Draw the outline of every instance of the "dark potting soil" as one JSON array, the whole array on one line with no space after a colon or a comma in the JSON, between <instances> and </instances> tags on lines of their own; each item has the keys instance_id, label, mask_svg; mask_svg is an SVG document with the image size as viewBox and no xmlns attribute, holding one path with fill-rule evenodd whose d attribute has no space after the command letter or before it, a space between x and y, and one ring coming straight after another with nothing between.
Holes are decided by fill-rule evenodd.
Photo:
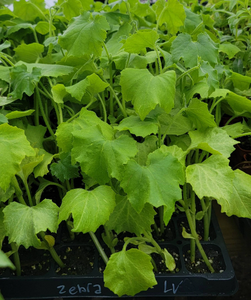
<instances>
[{"instance_id":1,"label":"dark potting soil","mask_svg":"<svg viewBox=\"0 0 251 300\"><path fill-rule=\"evenodd\" d=\"M203 248L210 262L216 273L220 273L224 271L226 267L224 261L222 254L220 250L217 246L213 245L203 245ZM203 259L198 249L196 249L195 257L195 262L191 264L190 253L190 249L187 249L184 253L183 255L185 263L187 270L193 273L210 273L210 272Z\"/></svg>"},{"instance_id":2,"label":"dark potting soil","mask_svg":"<svg viewBox=\"0 0 251 300\"><path fill-rule=\"evenodd\" d=\"M46 274L50 269L51 263L51 259L52 259L50 254L49 251L43 250L39 250L29 247L31 248L25 249L22 245L19 249L19 254L21 266L21 275L24 276L37 276ZM14 270L12 274L15 274Z\"/></svg>"},{"instance_id":3,"label":"dark potting soil","mask_svg":"<svg viewBox=\"0 0 251 300\"><path fill-rule=\"evenodd\" d=\"M86 245L82 246L73 246L61 247L58 252L62 260L65 264L65 268L59 268L61 267L57 266L56 273L59 275L86 275L91 273L94 267L95 255L95 249L91 246Z\"/></svg>"},{"instance_id":4,"label":"dark potting soil","mask_svg":"<svg viewBox=\"0 0 251 300\"><path fill-rule=\"evenodd\" d=\"M155 221L157 225L158 229L159 232L157 234L156 229L155 231L153 227L153 230L152 235L155 240L159 242L169 242L176 238L175 233L175 228L172 220L171 219L167 226L165 226L164 232L161 234L160 232L159 225L159 221L158 217Z\"/></svg>"}]
</instances>

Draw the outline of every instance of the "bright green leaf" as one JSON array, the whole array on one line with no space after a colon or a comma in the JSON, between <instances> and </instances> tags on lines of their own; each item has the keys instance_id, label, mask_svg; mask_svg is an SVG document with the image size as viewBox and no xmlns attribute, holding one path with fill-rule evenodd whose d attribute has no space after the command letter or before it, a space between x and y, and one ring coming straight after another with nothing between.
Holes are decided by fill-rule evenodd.
<instances>
[{"instance_id":1,"label":"bright green leaf","mask_svg":"<svg viewBox=\"0 0 251 300\"><path fill-rule=\"evenodd\" d=\"M94 73L94 74L88 76L84 79L73 85L65 88L66 91L73 97L80 101L86 92L88 92L93 95L101 92L105 90L105 89L109 84L106 83L102 80L101 80L99 76Z\"/></svg>"},{"instance_id":2,"label":"bright green leaf","mask_svg":"<svg viewBox=\"0 0 251 300\"><path fill-rule=\"evenodd\" d=\"M47 35L45 34L49 33L50 29L50 25L49 23L44 21L41 21L37 23L35 27L35 30L39 33L43 35ZM56 28L52 23L51 26L51 30L56 30Z\"/></svg>"},{"instance_id":3,"label":"bright green leaf","mask_svg":"<svg viewBox=\"0 0 251 300\"><path fill-rule=\"evenodd\" d=\"M100 56L102 51L102 45L106 37L106 32L109 28L109 24L107 23L106 18L100 15L96 15L94 18L89 12L84 12L83 14L73 19L64 33L59 39L59 43L63 49L67 50L69 56L75 56L79 57L86 54Z\"/></svg>"},{"instance_id":4,"label":"bright green leaf","mask_svg":"<svg viewBox=\"0 0 251 300\"><path fill-rule=\"evenodd\" d=\"M175 209L175 201L182 199L180 186L184 181L184 172L181 163L170 153L162 153L161 150L157 150L150 154L149 155L146 167L138 164L133 160L129 161L125 167L124 175L121 181L121 185L128 196L128 198L135 210L140 213L144 206L147 202L151 204L155 207L166 206L167 210L165 220L167 223Z\"/></svg>"},{"instance_id":5,"label":"bright green leaf","mask_svg":"<svg viewBox=\"0 0 251 300\"><path fill-rule=\"evenodd\" d=\"M57 130L56 133L58 146L62 149L63 152L70 152L72 148L73 137L72 133L76 130L80 130L84 131L88 128L92 126L99 125L104 135L105 134L109 134L111 130L111 128L108 124L104 122L99 118L97 116L93 111L89 111L84 108L80 111L80 114L78 118L69 123L63 123L59 125Z\"/></svg>"},{"instance_id":6,"label":"bright green leaf","mask_svg":"<svg viewBox=\"0 0 251 300\"><path fill-rule=\"evenodd\" d=\"M166 248L163 250L162 251L163 255L164 255L166 267L171 271L174 271L176 267L176 265L174 257L168 252Z\"/></svg>"},{"instance_id":7,"label":"bright green leaf","mask_svg":"<svg viewBox=\"0 0 251 300\"><path fill-rule=\"evenodd\" d=\"M199 130L189 132L189 135L191 139L191 144L189 148L189 150L194 149L201 149L213 154L221 154L225 157L228 158L235 148L232 146L234 145L238 143L238 142L231 138L229 136L226 132L226 131L221 128L217 127L212 127L214 128L209 128L203 131L199 131Z\"/></svg>"},{"instance_id":8,"label":"bright green leaf","mask_svg":"<svg viewBox=\"0 0 251 300\"><path fill-rule=\"evenodd\" d=\"M101 184L107 183L110 179L112 177L119 179L121 176L123 165L127 163L130 158L135 156L137 152L136 142L131 138L125 135L121 135L118 139L114 139L114 131L111 128L109 133L103 133L100 126L93 126L83 131L78 130L73 132L74 141L73 142L72 157L80 164L82 171L99 182Z\"/></svg>"},{"instance_id":9,"label":"bright green leaf","mask_svg":"<svg viewBox=\"0 0 251 300\"><path fill-rule=\"evenodd\" d=\"M32 63L36 62L39 57L40 57L44 50L44 46L40 44L36 43L32 43L30 44L22 44L20 45L16 48L14 50L16 54L19 59L20 60L28 63Z\"/></svg>"},{"instance_id":10,"label":"bright green leaf","mask_svg":"<svg viewBox=\"0 0 251 300\"><path fill-rule=\"evenodd\" d=\"M186 170L187 182L191 184L193 189L199 198L201 199L204 197L211 197L221 202L232 197L233 189L233 180L235 176L233 170L229 166L229 160L221 155L212 155L202 163L198 163L188 166Z\"/></svg>"},{"instance_id":11,"label":"bright green leaf","mask_svg":"<svg viewBox=\"0 0 251 300\"><path fill-rule=\"evenodd\" d=\"M10 184L11 179L20 169L20 165L25 156L30 156L35 155L34 149L30 145L27 139L24 134L24 130L13 127L7 124L2 124L0 127L0 145L1 143L0 152L1 161L0 168L0 186L5 192Z\"/></svg>"},{"instance_id":12,"label":"bright green leaf","mask_svg":"<svg viewBox=\"0 0 251 300\"><path fill-rule=\"evenodd\" d=\"M0 268L8 268L6 267L13 269L14 271L16 267L14 265L4 252L3 253L0 249ZM1 298L1 293L0 296Z\"/></svg>"},{"instance_id":13,"label":"bright green leaf","mask_svg":"<svg viewBox=\"0 0 251 300\"><path fill-rule=\"evenodd\" d=\"M199 71L199 75L201 76L205 76L209 87L209 94L210 94L216 89L219 87L219 82L217 70L211 66L208 62L203 61L200 66Z\"/></svg>"},{"instance_id":14,"label":"bright green leaf","mask_svg":"<svg viewBox=\"0 0 251 300\"><path fill-rule=\"evenodd\" d=\"M50 200L46 199L42 201L42 202L35 206L29 207L25 205L15 202L10 203L9 205L5 207L3 211L4 215L4 222L6 230L7 235L9 238L9 243L15 242L18 246L23 245L26 249L31 246L35 247L40 247L41 243L40 239L37 236L38 232L45 231L48 229L52 232L56 232L58 227L57 222L59 209L56 204Z\"/></svg>"},{"instance_id":15,"label":"bright green leaf","mask_svg":"<svg viewBox=\"0 0 251 300\"><path fill-rule=\"evenodd\" d=\"M176 62L183 58L186 66L191 68L197 65L198 56L199 58L200 56L202 60L207 61L213 66L218 62L218 50L217 46L206 33L202 33L197 36L197 41L193 41L191 36L186 33L180 33L177 37L173 42L171 48L171 53L175 62Z\"/></svg>"},{"instance_id":16,"label":"bright green leaf","mask_svg":"<svg viewBox=\"0 0 251 300\"><path fill-rule=\"evenodd\" d=\"M64 103L63 99L67 94L65 87L63 84L57 84L53 86L51 90L53 97L54 101L57 103Z\"/></svg>"},{"instance_id":17,"label":"bright green leaf","mask_svg":"<svg viewBox=\"0 0 251 300\"><path fill-rule=\"evenodd\" d=\"M165 23L169 33L173 35L174 35L178 32L180 27L184 25L184 22L186 18L186 14L183 5L177 0L168 0L158 19L158 25L160 26L164 23Z\"/></svg>"},{"instance_id":18,"label":"bright green leaf","mask_svg":"<svg viewBox=\"0 0 251 300\"><path fill-rule=\"evenodd\" d=\"M221 52L226 53L230 60L231 59L236 55L234 54L236 54L241 51L241 49L237 47L237 46L227 42L220 44L219 48L219 52Z\"/></svg>"},{"instance_id":19,"label":"bright green leaf","mask_svg":"<svg viewBox=\"0 0 251 300\"><path fill-rule=\"evenodd\" d=\"M159 37L159 35L155 30L143 29L144 30L139 30L135 33L126 39L123 48L126 52L131 53L135 53L139 54L142 52L146 52L146 48L154 49L156 47L156 43Z\"/></svg>"},{"instance_id":20,"label":"bright green leaf","mask_svg":"<svg viewBox=\"0 0 251 300\"><path fill-rule=\"evenodd\" d=\"M247 218L251 218L251 203L250 199L251 189L251 176L239 170L235 170L234 172L235 176L233 180L233 192L231 196L224 199L220 198L220 199L217 198L218 203L221 205L221 211L225 213L229 216L235 215L239 217Z\"/></svg>"},{"instance_id":21,"label":"bright green leaf","mask_svg":"<svg viewBox=\"0 0 251 300\"><path fill-rule=\"evenodd\" d=\"M35 110L31 109L30 110L24 111L12 111L6 114L5 116L10 120L23 117L32 115L33 114Z\"/></svg>"},{"instance_id":22,"label":"bright green leaf","mask_svg":"<svg viewBox=\"0 0 251 300\"><path fill-rule=\"evenodd\" d=\"M93 190L89 191L82 189L74 189L69 191L62 200L62 204L60 208L59 215L59 223L63 221L68 219L72 214L74 227L72 231L77 232L81 232L86 233L90 231L95 232L98 228L100 226L105 224L113 210L116 204L115 199L115 194L111 187L107 186L99 186Z\"/></svg>"},{"instance_id":23,"label":"bright green leaf","mask_svg":"<svg viewBox=\"0 0 251 300\"><path fill-rule=\"evenodd\" d=\"M156 134L158 131L158 123L156 120L147 117L143 122L138 116L130 116L128 117L123 119L120 123L116 128L117 129L121 131L125 130L129 130L131 133L137 135L135 136L140 136L145 137L151 134Z\"/></svg>"},{"instance_id":24,"label":"bright green leaf","mask_svg":"<svg viewBox=\"0 0 251 300\"><path fill-rule=\"evenodd\" d=\"M232 92L232 91L225 89L216 89L210 96L210 97L215 98L219 97L223 97L225 102L230 106L237 116L245 113L247 112L251 113L251 101L245 97L239 95Z\"/></svg>"},{"instance_id":25,"label":"bright green leaf","mask_svg":"<svg viewBox=\"0 0 251 300\"><path fill-rule=\"evenodd\" d=\"M24 65L27 67L27 71L31 73L34 68L36 68L40 69L41 73L41 76L48 77L57 77L67 75L74 72L75 68L71 66L62 65L58 64L50 64L32 63L28 63L20 62L16 64L16 66L20 65Z\"/></svg>"},{"instance_id":26,"label":"bright green leaf","mask_svg":"<svg viewBox=\"0 0 251 300\"><path fill-rule=\"evenodd\" d=\"M66 19L71 20L72 18L80 15L82 7L80 0L67 0L63 2L62 6L64 13L64 17L65 15Z\"/></svg>"},{"instance_id":27,"label":"bright green leaf","mask_svg":"<svg viewBox=\"0 0 251 300\"><path fill-rule=\"evenodd\" d=\"M193 123L197 129L202 130L203 130L209 127L215 127L217 126L214 120L214 116L210 113L208 109L208 105L205 103L196 98L193 98L190 102L188 108L185 109L185 113L188 117Z\"/></svg>"},{"instance_id":28,"label":"bright green leaf","mask_svg":"<svg viewBox=\"0 0 251 300\"><path fill-rule=\"evenodd\" d=\"M131 249L127 251L123 250L114 254L112 254L105 269L104 273L104 277L105 287L107 287L112 291L119 296L126 295L133 296L141 291L147 290L157 284L153 271L153 267L151 263L151 256L150 256L139 250L135 249Z\"/></svg>"},{"instance_id":29,"label":"bright green leaf","mask_svg":"<svg viewBox=\"0 0 251 300\"><path fill-rule=\"evenodd\" d=\"M164 109L168 113L170 112L174 105L175 89L176 75L174 71L168 71L160 75L154 76L146 69L126 69L121 72L121 79L122 93L125 101L131 101L133 104L136 111L139 115L142 120L158 105Z\"/></svg>"},{"instance_id":30,"label":"bright green leaf","mask_svg":"<svg viewBox=\"0 0 251 300\"><path fill-rule=\"evenodd\" d=\"M10 74L10 69L9 67L1 66L0 67L0 79L4 81L9 83L11 79Z\"/></svg>"},{"instance_id":31,"label":"bright green leaf","mask_svg":"<svg viewBox=\"0 0 251 300\"><path fill-rule=\"evenodd\" d=\"M37 2L34 6L34 2L33 4L32 1L26 2L25 0L21 0L19 1L14 1L14 12L16 16L25 21L32 21L36 19L37 18L45 19L45 10L44 8L45 2L41 2L43 3L37 7L36 6Z\"/></svg>"}]
</instances>

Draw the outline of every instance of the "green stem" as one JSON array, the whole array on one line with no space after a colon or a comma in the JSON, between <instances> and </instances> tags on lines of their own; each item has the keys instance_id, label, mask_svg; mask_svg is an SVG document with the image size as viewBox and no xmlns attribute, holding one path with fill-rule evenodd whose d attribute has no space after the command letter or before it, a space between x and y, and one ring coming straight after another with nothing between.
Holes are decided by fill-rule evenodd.
<instances>
[{"instance_id":1,"label":"green stem","mask_svg":"<svg viewBox=\"0 0 251 300\"><path fill-rule=\"evenodd\" d=\"M233 137L231 138L236 139L242 137L251 135L251 132L246 132L248 133L244 133Z\"/></svg>"},{"instance_id":2,"label":"green stem","mask_svg":"<svg viewBox=\"0 0 251 300\"><path fill-rule=\"evenodd\" d=\"M56 139L55 135L52 129L45 113L41 99L39 91L37 87L35 89L36 91L36 95L39 103L39 107L43 118L48 130L50 133L53 138L54 136L54 139Z\"/></svg>"},{"instance_id":3,"label":"green stem","mask_svg":"<svg viewBox=\"0 0 251 300\"><path fill-rule=\"evenodd\" d=\"M27 205L22 195L23 194L21 189L20 188L17 180L15 176L14 175L11 181L12 185L14 186L15 190L16 197L17 197L19 202L24 205Z\"/></svg>"},{"instance_id":4,"label":"green stem","mask_svg":"<svg viewBox=\"0 0 251 300\"><path fill-rule=\"evenodd\" d=\"M157 48L156 46L154 49L157 55L158 62L159 68L159 73L162 74L163 72L163 70L161 60L158 49Z\"/></svg>"},{"instance_id":5,"label":"green stem","mask_svg":"<svg viewBox=\"0 0 251 300\"><path fill-rule=\"evenodd\" d=\"M177 78L177 83L178 81L179 80L185 76L188 75L195 70L199 69L200 65L199 65L197 66L196 66L186 71ZM191 76L189 76L192 81L193 83L193 80Z\"/></svg>"},{"instance_id":6,"label":"green stem","mask_svg":"<svg viewBox=\"0 0 251 300\"><path fill-rule=\"evenodd\" d=\"M191 195L191 209L190 207L192 222L195 230L196 232L196 207L195 196L195 192L190 189ZM195 260L195 256L196 244L194 239L191 239L190 244L190 251L191 262L194 262Z\"/></svg>"},{"instance_id":7,"label":"green stem","mask_svg":"<svg viewBox=\"0 0 251 300\"><path fill-rule=\"evenodd\" d=\"M106 123L107 123L107 113L105 105L105 102L102 94L102 98L98 93L97 95L99 99L103 109L104 119L103 121Z\"/></svg>"},{"instance_id":8,"label":"green stem","mask_svg":"<svg viewBox=\"0 0 251 300\"><path fill-rule=\"evenodd\" d=\"M199 240L198 235L193 225L192 217L191 216L190 212L188 208L187 207L185 211L187 218L188 222L191 232L192 235L195 240L196 244L197 247L204 261L211 273L213 273L215 272L211 264L208 259L206 254Z\"/></svg>"},{"instance_id":9,"label":"green stem","mask_svg":"<svg viewBox=\"0 0 251 300\"><path fill-rule=\"evenodd\" d=\"M65 265L59 256L53 246L52 248L48 243L45 238L45 234L44 232L40 232L39 234L43 240L47 245L48 246L48 250L50 253L55 262L62 268L66 267L65 266Z\"/></svg>"},{"instance_id":10,"label":"green stem","mask_svg":"<svg viewBox=\"0 0 251 300\"><path fill-rule=\"evenodd\" d=\"M30 207L32 207L34 205L32 199L28 183L26 182L28 181L23 181L26 191Z\"/></svg>"},{"instance_id":11,"label":"green stem","mask_svg":"<svg viewBox=\"0 0 251 300\"><path fill-rule=\"evenodd\" d=\"M17 247L16 243L13 242L10 244L12 249L14 253L13 254L14 264L16 268L16 274L17 276L21 276L21 266L20 259L18 251L18 247Z\"/></svg>"},{"instance_id":12,"label":"green stem","mask_svg":"<svg viewBox=\"0 0 251 300\"><path fill-rule=\"evenodd\" d=\"M107 264L109 259L108 258L102 247L99 242L94 232L90 231L89 234L93 241L100 255L105 263L106 264Z\"/></svg>"},{"instance_id":13,"label":"green stem","mask_svg":"<svg viewBox=\"0 0 251 300\"><path fill-rule=\"evenodd\" d=\"M212 112L216 105L217 106L223 99L224 101L224 97L221 97L218 101L214 101L211 106L209 111L212 115Z\"/></svg>"},{"instance_id":14,"label":"green stem","mask_svg":"<svg viewBox=\"0 0 251 300\"><path fill-rule=\"evenodd\" d=\"M110 90L114 96L117 103L118 104L121 111L124 117L127 117L127 113L126 113L125 109L121 103L114 90L110 84L109 87ZM103 81L107 82L109 84L106 80Z\"/></svg>"},{"instance_id":15,"label":"green stem","mask_svg":"<svg viewBox=\"0 0 251 300\"><path fill-rule=\"evenodd\" d=\"M0 58L4 60L8 63L9 63L10 66L14 67L15 66L6 56L1 53L0 54Z\"/></svg>"},{"instance_id":16,"label":"green stem","mask_svg":"<svg viewBox=\"0 0 251 300\"><path fill-rule=\"evenodd\" d=\"M111 253L115 253L115 249L112 245L113 237L111 233L108 229L107 226L104 225L105 233L105 234L108 238L109 240L109 244L108 246L111 252Z\"/></svg>"}]
</instances>

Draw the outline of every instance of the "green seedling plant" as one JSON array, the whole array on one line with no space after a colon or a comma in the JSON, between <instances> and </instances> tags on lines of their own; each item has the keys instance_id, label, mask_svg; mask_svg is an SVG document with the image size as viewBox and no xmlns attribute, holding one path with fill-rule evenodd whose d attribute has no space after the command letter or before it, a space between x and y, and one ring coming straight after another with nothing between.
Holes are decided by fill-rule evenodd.
<instances>
[{"instance_id":1,"label":"green seedling plant","mask_svg":"<svg viewBox=\"0 0 251 300\"><path fill-rule=\"evenodd\" d=\"M48 250L61 268L65 267L54 248L54 237L62 223L66 223L71 239L75 239L76 234L89 234L106 265L104 272L105 286L118 295L133 295L156 285L155 273L160 271L153 254L159 254L167 272L176 272L175 260L167 248L160 248L160 241L174 213L185 213L189 228L183 228L183 237L191 240L191 262L195 264L197 247L210 272L216 272L199 240L210 240L210 225L212 202L217 201L227 216L251 217L250 201L251 177L239 170L233 170L228 163L239 136L250 135L249 119L251 111L249 96L250 83L248 59L245 53L250 50L246 28L249 23L244 19L249 10L246 2L237 4L221 1L205 6L194 1L158 0L154 5L133 0L119 0L106 3L76 0L66 1L60 0L49 10L41 0L13 1L13 11L1 5L0 20L2 28L0 46L1 63L0 68L0 156L2 160L0 164L0 241L4 248L7 240L11 247L7 253L15 263L17 274L21 273L18 252L20 246ZM197 221L204 223L203 237L197 234ZM104 250L97 234L99 229L108 250ZM237 117L245 118L242 123L230 124ZM229 116L227 123L222 125L224 114ZM241 60L243 66L242 71L236 67ZM229 19L223 24L224 15L229 14Z\"/></svg>"}]
</instances>

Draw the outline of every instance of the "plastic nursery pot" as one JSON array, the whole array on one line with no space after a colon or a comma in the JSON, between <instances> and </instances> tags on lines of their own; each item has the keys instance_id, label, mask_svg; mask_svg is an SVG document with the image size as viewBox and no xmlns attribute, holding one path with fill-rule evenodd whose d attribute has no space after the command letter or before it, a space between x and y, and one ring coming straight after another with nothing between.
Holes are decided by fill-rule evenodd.
<instances>
[{"instance_id":1,"label":"plastic nursery pot","mask_svg":"<svg viewBox=\"0 0 251 300\"><path fill-rule=\"evenodd\" d=\"M108 289L104 287L102 272L105 265L97 253L93 244L86 239L81 242L75 243L76 242L60 244L57 250L63 259L70 264L62 271L53 261L46 270L44 275L32 275L17 277L13 275L8 271L0 276L0 288L5 299L29 299L54 298L59 297L63 298L86 297L117 297ZM194 296L225 296L234 294L238 290L235 274L215 215L212 213L211 236L211 241L207 242L201 242L208 255L210 260L218 259L219 265L218 273L195 273L188 268L189 259L186 255L189 249L189 240L183 238L181 234L181 227L184 217L179 215L172 218L172 232L171 241L160 243L161 248L167 248L175 257L177 268L175 273L164 273L156 274L157 285L151 288L134 296L155 297ZM79 257L79 261L73 266L71 266L71 259ZM201 260L199 260L196 266L200 269ZM38 268L34 264L33 269Z\"/></svg>"}]
</instances>

